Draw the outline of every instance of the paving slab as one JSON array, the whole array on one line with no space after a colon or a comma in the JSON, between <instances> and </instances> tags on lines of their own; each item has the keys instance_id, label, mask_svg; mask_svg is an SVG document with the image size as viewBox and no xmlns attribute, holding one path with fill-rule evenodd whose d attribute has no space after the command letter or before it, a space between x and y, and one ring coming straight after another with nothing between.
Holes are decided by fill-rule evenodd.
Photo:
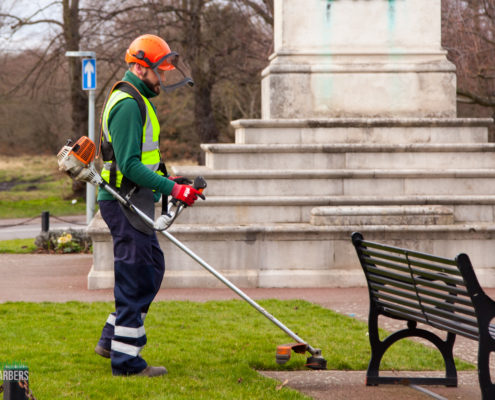
<instances>
[{"instance_id":1,"label":"paving slab","mask_svg":"<svg viewBox=\"0 0 495 400\"><path fill-rule=\"evenodd\" d=\"M472 400L481 399L481 394L478 384L477 371L459 372L459 386L454 388L439 386L416 386L394 385L365 386L365 371L331 371L264 371L259 373L265 376L278 380L280 384L279 388L287 386L297 390L317 400L340 400L355 399L378 400L425 400L433 398L440 399ZM424 372L420 373L409 371L404 371L400 373L384 371L384 375L413 376L426 376ZM428 376L439 376L439 372L430 372Z\"/></svg>"}]
</instances>

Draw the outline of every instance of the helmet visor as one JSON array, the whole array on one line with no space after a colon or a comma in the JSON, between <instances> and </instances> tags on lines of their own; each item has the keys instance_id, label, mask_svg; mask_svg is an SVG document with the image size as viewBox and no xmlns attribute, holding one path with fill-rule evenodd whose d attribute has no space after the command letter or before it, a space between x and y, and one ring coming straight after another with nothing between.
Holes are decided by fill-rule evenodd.
<instances>
[{"instance_id":1,"label":"helmet visor","mask_svg":"<svg viewBox=\"0 0 495 400\"><path fill-rule=\"evenodd\" d=\"M194 83L191 77L191 72L188 66L183 61L181 57L176 52L171 52L165 56L157 67L159 69L164 71L165 80L160 82L163 90L169 92L185 85L193 87Z\"/></svg>"}]
</instances>

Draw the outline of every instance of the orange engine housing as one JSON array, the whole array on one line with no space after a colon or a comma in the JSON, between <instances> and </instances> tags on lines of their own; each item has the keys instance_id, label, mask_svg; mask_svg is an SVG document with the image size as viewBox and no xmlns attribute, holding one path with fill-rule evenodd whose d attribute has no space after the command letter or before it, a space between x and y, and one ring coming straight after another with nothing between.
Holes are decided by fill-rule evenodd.
<instances>
[{"instance_id":1,"label":"orange engine housing","mask_svg":"<svg viewBox=\"0 0 495 400\"><path fill-rule=\"evenodd\" d=\"M94 160L96 148L95 143L90 139L86 136L81 136L83 137L79 138L72 148L70 154L72 154L80 161L84 164L88 165Z\"/></svg>"}]
</instances>

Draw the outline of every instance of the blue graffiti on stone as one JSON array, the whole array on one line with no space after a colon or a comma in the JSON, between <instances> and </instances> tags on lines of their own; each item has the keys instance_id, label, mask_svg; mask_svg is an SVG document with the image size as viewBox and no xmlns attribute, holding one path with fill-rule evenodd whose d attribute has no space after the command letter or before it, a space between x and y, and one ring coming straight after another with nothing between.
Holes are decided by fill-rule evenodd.
<instances>
[{"instance_id":1,"label":"blue graffiti on stone","mask_svg":"<svg viewBox=\"0 0 495 400\"><path fill-rule=\"evenodd\" d=\"M387 1L389 4L391 15L395 12L394 6L396 1L402 1L400 0L321 0L326 2L326 15L327 19L329 19L332 6L332 3L337 2L349 1L358 2L382 1Z\"/></svg>"}]
</instances>

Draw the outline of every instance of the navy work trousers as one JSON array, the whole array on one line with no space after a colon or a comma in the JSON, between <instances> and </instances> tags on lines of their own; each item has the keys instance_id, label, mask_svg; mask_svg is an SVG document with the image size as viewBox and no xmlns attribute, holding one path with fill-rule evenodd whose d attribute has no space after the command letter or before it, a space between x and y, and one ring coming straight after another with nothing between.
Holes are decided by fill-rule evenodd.
<instances>
[{"instance_id":1,"label":"navy work trousers","mask_svg":"<svg viewBox=\"0 0 495 400\"><path fill-rule=\"evenodd\" d=\"M111 359L112 371L114 375L123 375L136 374L146 368L147 364L139 354L147 341L143 323L150 305L160 288L165 270L165 261L155 233L147 235L137 230L130 224L116 200L99 201L100 212L109 228L113 239L115 284L114 286L115 312L110 314L103 328L99 345L106 349L111 350Z\"/></svg>"}]
</instances>

